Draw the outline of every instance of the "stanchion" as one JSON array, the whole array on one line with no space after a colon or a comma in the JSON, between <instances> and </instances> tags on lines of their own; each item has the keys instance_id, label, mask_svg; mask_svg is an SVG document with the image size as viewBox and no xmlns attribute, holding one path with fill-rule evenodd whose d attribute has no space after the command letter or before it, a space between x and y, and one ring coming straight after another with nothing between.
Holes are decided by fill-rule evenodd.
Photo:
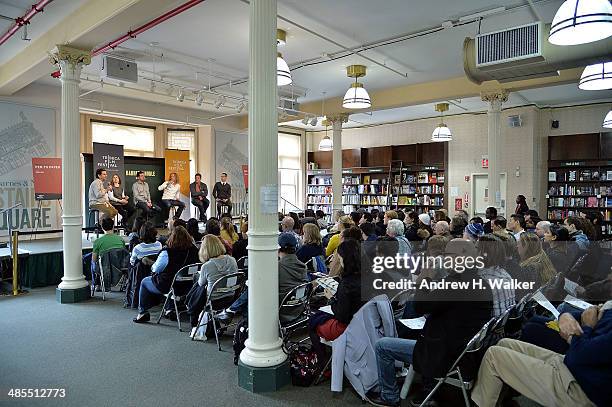
<instances>
[{"instance_id":1,"label":"stanchion","mask_svg":"<svg viewBox=\"0 0 612 407\"><path fill-rule=\"evenodd\" d=\"M18 239L19 233L17 230L13 230L11 236L12 243L11 248L13 264L13 276L12 280L13 290L13 296L17 296L19 294L18 281L18 266L19 262L18 249Z\"/></svg>"}]
</instances>

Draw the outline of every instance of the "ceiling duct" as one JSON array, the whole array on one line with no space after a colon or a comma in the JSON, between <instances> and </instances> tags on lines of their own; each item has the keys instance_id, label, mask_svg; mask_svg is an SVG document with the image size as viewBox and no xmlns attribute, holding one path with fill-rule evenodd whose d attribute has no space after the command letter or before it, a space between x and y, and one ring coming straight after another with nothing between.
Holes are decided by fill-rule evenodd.
<instances>
[{"instance_id":1,"label":"ceiling duct","mask_svg":"<svg viewBox=\"0 0 612 407\"><path fill-rule=\"evenodd\" d=\"M506 82L553 76L557 76L559 70L581 67L594 63L607 61L612 53L612 41L599 41L583 46L564 47L551 44L547 40L551 24L543 24L539 22L481 35L474 38L466 38L464 42L464 70L468 78L475 83L480 84L485 81L496 80L502 83Z\"/></svg>"}]
</instances>

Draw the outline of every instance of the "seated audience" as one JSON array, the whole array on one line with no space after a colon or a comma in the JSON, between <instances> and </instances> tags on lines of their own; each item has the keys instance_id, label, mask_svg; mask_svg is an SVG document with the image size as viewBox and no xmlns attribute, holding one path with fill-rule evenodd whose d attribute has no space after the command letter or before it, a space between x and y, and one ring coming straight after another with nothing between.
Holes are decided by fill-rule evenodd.
<instances>
[{"instance_id":1,"label":"seated audience","mask_svg":"<svg viewBox=\"0 0 612 407\"><path fill-rule=\"evenodd\" d=\"M301 247L302 241L301 243L301 238L297 232L296 233L295 224L296 220L293 217L289 216L285 216L281 222L281 233L290 233L294 235L298 242L298 247ZM297 221L299 224L299 219Z\"/></svg>"},{"instance_id":2,"label":"seated audience","mask_svg":"<svg viewBox=\"0 0 612 407\"><path fill-rule=\"evenodd\" d=\"M535 226L535 233L540 239L544 239L545 234L550 231L551 223L548 221L544 221L540 220L542 221L537 222Z\"/></svg>"},{"instance_id":3,"label":"seated audience","mask_svg":"<svg viewBox=\"0 0 612 407\"><path fill-rule=\"evenodd\" d=\"M364 212L362 215L362 216L359 221L359 226L365 223L373 223L373 218L372 214L368 212Z\"/></svg>"},{"instance_id":4,"label":"seated audience","mask_svg":"<svg viewBox=\"0 0 612 407\"><path fill-rule=\"evenodd\" d=\"M221 226L220 237L227 242L232 246L236 242L238 241L239 237L237 233L234 228L231 218L227 217L223 217L221 220Z\"/></svg>"},{"instance_id":5,"label":"seated audience","mask_svg":"<svg viewBox=\"0 0 612 407\"><path fill-rule=\"evenodd\" d=\"M543 406L609 406L612 400L612 343L612 300L601 306L590 307L582 313L562 314L559 319L560 334L569 345L565 356L531 344L517 340L505 338L487 350L479 370L475 386L471 394L472 400L480 407L494 407L498 404L504 384Z\"/></svg>"},{"instance_id":6,"label":"seated audience","mask_svg":"<svg viewBox=\"0 0 612 407\"><path fill-rule=\"evenodd\" d=\"M151 319L148 309L158 304L163 295L169 292L175 275L182 267L199 262L198 250L186 229L182 226L175 226L167 242L167 246L160 252L158 257L152 267L152 275L143 279L141 282L139 296L139 313L132 321L139 323L147 322Z\"/></svg>"},{"instance_id":7,"label":"seated audience","mask_svg":"<svg viewBox=\"0 0 612 407\"><path fill-rule=\"evenodd\" d=\"M497 218L497 209L494 207L487 207L486 211L485 212L485 216L487 220L487 222L483 224L483 227L485 234L492 233L493 233L492 225L495 218Z\"/></svg>"},{"instance_id":8,"label":"seated audience","mask_svg":"<svg viewBox=\"0 0 612 407\"><path fill-rule=\"evenodd\" d=\"M453 238L462 238L463 236L465 227L468 225L466 217L462 216L456 216L458 215L454 216L451 222L450 228L450 232Z\"/></svg>"},{"instance_id":9,"label":"seated audience","mask_svg":"<svg viewBox=\"0 0 612 407\"><path fill-rule=\"evenodd\" d=\"M114 233L114 222L113 218L105 217L100 222L104 234L95 240L93 244L92 255L92 267L98 260L100 255L108 251L115 249L125 249L125 243L122 237Z\"/></svg>"},{"instance_id":10,"label":"seated audience","mask_svg":"<svg viewBox=\"0 0 612 407\"><path fill-rule=\"evenodd\" d=\"M201 241L203 236L199 231L199 222L198 220L194 218L190 218L187 222L186 224L186 228L190 235L191 235L195 242L199 242Z\"/></svg>"},{"instance_id":11,"label":"seated audience","mask_svg":"<svg viewBox=\"0 0 612 407\"><path fill-rule=\"evenodd\" d=\"M576 254L574 250L573 253L569 244L569 231L564 227L554 224L556 225L550 225L544 235L544 240L547 244L546 253L554 267L556 272L559 273L566 272L573 263L574 262Z\"/></svg>"},{"instance_id":12,"label":"seated audience","mask_svg":"<svg viewBox=\"0 0 612 407\"><path fill-rule=\"evenodd\" d=\"M473 242L476 242L480 237L484 235L484 231L483 227L481 223L470 223L465 227L463 237L465 240L469 240Z\"/></svg>"},{"instance_id":13,"label":"seated audience","mask_svg":"<svg viewBox=\"0 0 612 407\"><path fill-rule=\"evenodd\" d=\"M346 229L350 228L353 224L351 218L347 216L343 216L338 219L336 226L338 233L334 235L330 238L326 248L326 257L328 257L334 253L340 243L340 233Z\"/></svg>"},{"instance_id":14,"label":"seated audience","mask_svg":"<svg viewBox=\"0 0 612 407\"><path fill-rule=\"evenodd\" d=\"M341 234L340 243L346 240L347 239L353 239L359 242L363 241L362 240L362 234L361 229L356 226L352 225L350 228L346 229L345 228Z\"/></svg>"},{"instance_id":15,"label":"seated audience","mask_svg":"<svg viewBox=\"0 0 612 407\"><path fill-rule=\"evenodd\" d=\"M427 240L433 235L433 231L431 227L431 220L430 216L426 213L422 213L418 215L418 229L417 233L418 239L416 240Z\"/></svg>"},{"instance_id":16,"label":"seated audience","mask_svg":"<svg viewBox=\"0 0 612 407\"><path fill-rule=\"evenodd\" d=\"M598 241L602 239L602 224L604 220L602 213L597 210L593 210L586 213L585 219L588 220L593 227L593 235L591 240Z\"/></svg>"},{"instance_id":17,"label":"seated audience","mask_svg":"<svg viewBox=\"0 0 612 407\"><path fill-rule=\"evenodd\" d=\"M140 241L139 233L143 224L145 223L145 218L141 217L136 217L132 226L131 232L128 236L128 246L130 253L133 249Z\"/></svg>"},{"instance_id":18,"label":"seated audience","mask_svg":"<svg viewBox=\"0 0 612 407\"><path fill-rule=\"evenodd\" d=\"M322 246L322 240L319 228L313 224L306 224L303 228L303 245L297 251L296 255L299 260L304 263L310 261L313 257L326 255Z\"/></svg>"},{"instance_id":19,"label":"seated audience","mask_svg":"<svg viewBox=\"0 0 612 407\"><path fill-rule=\"evenodd\" d=\"M137 244L132 251L130 259L130 264L132 265L136 264L136 261L140 260L144 257L158 255L162 248L162 244L157 239L157 231L152 222L147 222L142 225L139 235L141 236L141 243Z\"/></svg>"},{"instance_id":20,"label":"seated audience","mask_svg":"<svg viewBox=\"0 0 612 407\"><path fill-rule=\"evenodd\" d=\"M242 221L240 225L240 232L241 237L232 247L232 256L237 260L238 260L245 256L248 256L248 252L247 248L248 244L248 221Z\"/></svg>"},{"instance_id":21,"label":"seated audience","mask_svg":"<svg viewBox=\"0 0 612 407\"><path fill-rule=\"evenodd\" d=\"M533 291L548 283L556 274L555 268L542 248L541 240L535 234L526 232L521 234L517 244L518 253L521 259L520 266L520 276L515 276L519 281L530 282L534 282L533 289L527 291ZM519 292L516 296L520 298L527 292Z\"/></svg>"},{"instance_id":22,"label":"seated audience","mask_svg":"<svg viewBox=\"0 0 612 407\"><path fill-rule=\"evenodd\" d=\"M481 217L477 216L475 217L474 217L469 220L469 224L478 224L483 225L484 223L483 219Z\"/></svg>"},{"instance_id":23,"label":"seated audience","mask_svg":"<svg viewBox=\"0 0 612 407\"><path fill-rule=\"evenodd\" d=\"M399 405L399 390L394 369L396 360L414 365L415 371L423 375L425 391L431 388L433 379L444 375L472 337L491 318L491 293L485 282L483 290L445 289L430 290L425 287L417 289L414 299L414 308L418 315L428 315L419 340L385 337L380 339L375 346L378 368L379 384L381 391L379 395L371 395L370 400L379 405ZM455 239L447 244L445 252L447 256L458 257L477 256L476 248L472 242L461 239ZM471 282L479 279L476 269L467 269L462 272L453 268L445 270L450 274L443 280L450 282ZM429 270L424 270L419 277L423 281L433 281ZM467 379L471 376L470 368L463 367L462 372Z\"/></svg>"},{"instance_id":24,"label":"seated audience","mask_svg":"<svg viewBox=\"0 0 612 407\"><path fill-rule=\"evenodd\" d=\"M205 308L209 293L213 294L210 298L213 302L219 300L233 297L234 292L226 292L218 291L212 293L213 285L219 279L225 276L238 272L236 260L232 257L226 254L225 248L220 239L213 235L206 235L202 241L198 255L200 260L203 264L201 267L198 280L194 284L190 293L188 307L192 329L192 336L195 331L201 311Z\"/></svg>"},{"instance_id":25,"label":"seated audience","mask_svg":"<svg viewBox=\"0 0 612 407\"><path fill-rule=\"evenodd\" d=\"M579 217L575 216L568 216L564 221L564 225L567 229L569 233L570 241L575 241L579 249L584 252L588 251L589 241L588 236L584 233L585 225Z\"/></svg>"},{"instance_id":26,"label":"seated audience","mask_svg":"<svg viewBox=\"0 0 612 407\"><path fill-rule=\"evenodd\" d=\"M450 233L450 228L449 224L445 220L441 220L436 222L433 228L433 231L434 235L441 236L447 238L448 240L452 239L452 237Z\"/></svg>"},{"instance_id":27,"label":"seated audience","mask_svg":"<svg viewBox=\"0 0 612 407\"><path fill-rule=\"evenodd\" d=\"M359 225L359 227L362 233L362 240L365 241L376 241L378 238L375 231L375 226L373 223L369 222L365 222Z\"/></svg>"},{"instance_id":28,"label":"seated audience","mask_svg":"<svg viewBox=\"0 0 612 407\"><path fill-rule=\"evenodd\" d=\"M404 224L398 219L392 219L388 221L386 231L386 235L393 238L397 239L399 245L399 249L398 253L401 257L405 254L410 255L412 251L412 245L404 235Z\"/></svg>"},{"instance_id":29,"label":"seated audience","mask_svg":"<svg viewBox=\"0 0 612 407\"><path fill-rule=\"evenodd\" d=\"M232 244L221 237L221 226L219 222L216 218L211 218L206 222L205 229L205 235L211 234L216 236L220 238L225 247L227 253L231 255L232 253Z\"/></svg>"},{"instance_id":30,"label":"seated audience","mask_svg":"<svg viewBox=\"0 0 612 407\"><path fill-rule=\"evenodd\" d=\"M315 212L318 226L322 229L323 229L327 228L328 224L328 223L326 219L326 215L322 210L318 210Z\"/></svg>"},{"instance_id":31,"label":"seated audience","mask_svg":"<svg viewBox=\"0 0 612 407\"><path fill-rule=\"evenodd\" d=\"M506 252L505 247L500 238L492 234L487 234L480 237L477 242L477 247L480 255L483 259L484 264L484 268L478 270L478 274L483 280L488 281L491 289L493 301L493 310L492 317L497 317L503 314L505 311L516 303L515 289L511 286L512 281L512 277L503 267L505 260ZM494 284L509 284L507 286Z\"/></svg>"},{"instance_id":32,"label":"seated audience","mask_svg":"<svg viewBox=\"0 0 612 407\"><path fill-rule=\"evenodd\" d=\"M510 233L507 229L507 220L503 216L499 216L493 220L492 223L493 234L503 239L506 238L512 238L515 243L516 241L514 235Z\"/></svg>"},{"instance_id":33,"label":"seated audience","mask_svg":"<svg viewBox=\"0 0 612 407\"><path fill-rule=\"evenodd\" d=\"M518 214L512 214L507 224L507 228L513 235L516 241L518 242L520 237L525 231L526 224L523 216Z\"/></svg>"}]
</instances>

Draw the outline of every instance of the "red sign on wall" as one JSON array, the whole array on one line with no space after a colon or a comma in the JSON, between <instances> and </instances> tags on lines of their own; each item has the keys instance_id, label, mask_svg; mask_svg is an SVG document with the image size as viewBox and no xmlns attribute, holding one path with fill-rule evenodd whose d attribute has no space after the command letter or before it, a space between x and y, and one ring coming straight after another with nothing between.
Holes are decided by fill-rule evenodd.
<instances>
[{"instance_id":1,"label":"red sign on wall","mask_svg":"<svg viewBox=\"0 0 612 407\"><path fill-rule=\"evenodd\" d=\"M462 200L461 198L455 198L455 210L461 210L463 205Z\"/></svg>"},{"instance_id":2,"label":"red sign on wall","mask_svg":"<svg viewBox=\"0 0 612 407\"><path fill-rule=\"evenodd\" d=\"M244 184L246 189L248 190L248 165L242 165L242 171Z\"/></svg>"},{"instance_id":3,"label":"red sign on wall","mask_svg":"<svg viewBox=\"0 0 612 407\"><path fill-rule=\"evenodd\" d=\"M56 200L62 198L62 171L61 158L48 158L32 157L32 164L35 199L38 200Z\"/></svg>"}]
</instances>

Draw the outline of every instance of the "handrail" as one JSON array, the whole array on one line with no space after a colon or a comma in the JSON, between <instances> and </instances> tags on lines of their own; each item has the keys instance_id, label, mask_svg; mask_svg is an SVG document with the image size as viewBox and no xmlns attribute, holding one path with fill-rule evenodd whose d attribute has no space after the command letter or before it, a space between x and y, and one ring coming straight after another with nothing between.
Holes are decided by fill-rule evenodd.
<instances>
[{"instance_id":1,"label":"handrail","mask_svg":"<svg viewBox=\"0 0 612 407\"><path fill-rule=\"evenodd\" d=\"M304 209L301 208L284 198L282 197L280 197L283 202L284 202L283 209L283 213L286 213L286 205L287 203L300 212L304 212Z\"/></svg>"}]
</instances>

